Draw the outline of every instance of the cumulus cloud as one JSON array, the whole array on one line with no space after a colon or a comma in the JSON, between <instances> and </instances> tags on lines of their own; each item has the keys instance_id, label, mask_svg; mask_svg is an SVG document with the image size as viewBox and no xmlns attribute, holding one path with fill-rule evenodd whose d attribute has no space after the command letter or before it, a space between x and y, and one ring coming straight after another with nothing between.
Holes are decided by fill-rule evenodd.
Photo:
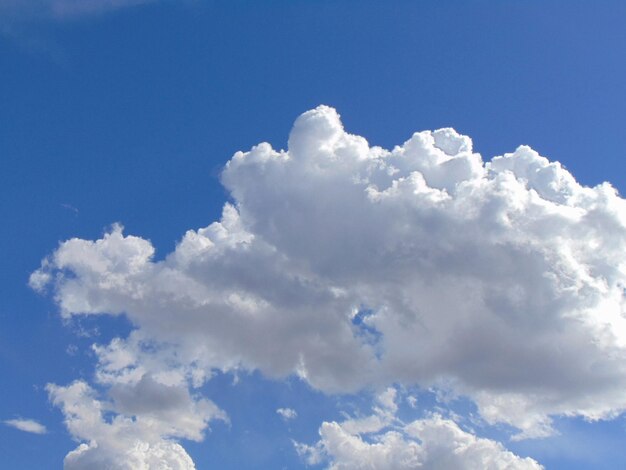
<instances>
[{"instance_id":1,"label":"cumulus cloud","mask_svg":"<svg viewBox=\"0 0 626 470\"><path fill-rule=\"evenodd\" d=\"M62 410L69 433L81 444L66 456L64 468L72 470L102 468L143 469L157 468L170 469L195 469L192 459L178 442L181 438L201 442L211 420L228 420L228 416L212 402L194 392L196 386L204 381L191 366L179 364L170 346L147 341L136 331L124 341L117 339L106 346L94 346L94 352L98 360L95 377L98 390L81 380L66 386L50 384L46 387L52 403Z\"/></svg>"},{"instance_id":2,"label":"cumulus cloud","mask_svg":"<svg viewBox=\"0 0 626 470\"><path fill-rule=\"evenodd\" d=\"M608 182L592 188L580 185L562 165L544 158L526 146L486 162L473 149L471 139L450 129L419 132L391 150L369 145L364 138L346 133L335 109L323 106L300 115L291 131L288 150L276 151L267 142L233 156L224 169L221 180L231 195L220 220L184 234L174 251L161 261L153 260L154 248L147 239L126 235L118 224L97 241L74 239L63 242L31 277L32 287L43 292L50 288L65 318L81 315L126 315L136 327L135 336L102 347L101 377L132 377L137 387L144 368L159 373L159 356L170 350L178 362L178 373L191 383L203 383L214 369L256 368L272 378L295 374L325 392L352 392L366 387L397 383L437 389L471 398L487 423L508 423L519 430L518 438L545 436L552 432L551 415L582 416L591 420L612 418L626 409L626 321L624 317L624 286L626 282L626 203ZM159 352L138 346L143 342L163 345ZM121 365L130 360L137 362L131 373Z\"/></svg>"},{"instance_id":3,"label":"cumulus cloud","mask_svg":"<svg viewBox=\"0 0 626 470\"><path fill-rule=\"evenodd\" d=\"M83 381L77 381L67 386L47 385L51 401L63 411L67 428L73 437L82 443L67 455L63 467L69 470L102 468L143 469L159 468L176 470L195 469L193 461L182 447L173 439L184 438L198 441L202 439L202 432L210 419L222 417L221 413L214 404L204 399L195 399L189 395L187 388L168 385L156 381L150 377L143 376L139 382L121 386L111 392L112 402L99 400L95 391Z\"/></svg>"},{"instance_id":4,"label":"cumulus cloud","mask_svg":"<svg viewBox=\"0 0 626 470\"><path fill-rule=\"evenodd\" d=\"M288 421L296 418L297 417L297 413L294 409L288 408L277 408L276 412L283 420Z\"/></svg>"},{"instance_id":5,"label":"cumulus cloud","mask_svg":"<svg viewBox=\"0 0 626 470\"><path fill-rule=\"evenodd\" d=\"M395 417L395 389L388 389L378 400L383 404L383 408L374 408L374 413L367 418L349 419L341 423L333 422L324 422L319 430L321 439L314 445L294 443L297 452L307 464L312 465L328 462L330 470L387 469L391 470L414 469L437 469L441 470L484 469L530 470L544 468L531 458L520 458L495 441L478 437L461 429L457 423L438 414L433 414L406 424ZM366 422L378 424L366 429L354 422Z\"/></svg>"},{"instance_id":6,"label":"cumulus cloud","mask_svg":"<svg viewBox=\"0 0 626 470\"><path fill-rule=\"evenodd\" d=\"M6 420L3 422L7 425L22 431L35 434L44 434L48 432L45 426L34 420L30 419L25 419L18 418Z\"/></svg>"}]
</instances>

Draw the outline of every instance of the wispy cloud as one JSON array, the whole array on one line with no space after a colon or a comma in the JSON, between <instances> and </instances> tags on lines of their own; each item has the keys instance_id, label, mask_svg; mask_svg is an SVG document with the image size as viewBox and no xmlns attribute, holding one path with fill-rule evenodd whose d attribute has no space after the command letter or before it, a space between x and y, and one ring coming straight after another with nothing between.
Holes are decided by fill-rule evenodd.
<instances>
[{"instance_id":1,"label":"wispy cloud","mask_svg":"<svg viewBox=\"0 0 626 470\"><path fill-rule=\"evenodd\" d=\"M18 0L0 0L0 38L8 40L26 52L44 56L58 64L65 64L68 59L64 50L42 25L70 22L93 17L122 9L149 3L154 3L160 0L30 0L26 1Z\"/></svg>"},{"instance_id":2,"label":"wispy cloud","mask_svg":"<svg viewBox=\"0 0 626 470\"><path fill-rule=\"evenodd\" d=\"M297 412L294 410L290 408L277 408L276 413L284 420L286 421L297 418Z\"/></svg>"},{"instance_id":3,"label":"wispy cloud","mask_svg":"<svg viewBox=\"0 0 626 470\"><path fill-rule=\"evenodd\" d=\"M157 0L48 0L52 14L55 18L64 19L68 19L90 15L99 14L105 12L152 2Z\"/></svg>"},{"instance_id":4,"label":"wispy cloud","mask_svg":"<svg viewBox=\"0 0 626 470\"><path fill-rule=\"evenodd\" d=\"M4 420L5 424L21 431L36 434L44 434L48 431L45 426L34 420L30 419L16 419Z\"/></svg>"},{"instance_id":5,"label":"wispy cloud","mask_svg":"<svg viewBox=\"0 0 626 470\"><path fill-rule=\"evenodd\" d=\"M35 0L27 2L16 0L0 0L0 15L5 21L8 19L12 21L39 20L66 20L95 15L111 11L153 2L158 0Z\"/></svg>"},{"instance_id":6,"label":"wispy cloud","mask_svg":"<svg viewBox=\"0 0 626 470\"><path fill-rule=\"evenodd\" d=\"M76 216L77 215L79 214L79 210L75 207L70 204L64 203L62 203L61 206L64 209L66 209L73 212Z\"/></svg>"}]
</instances>

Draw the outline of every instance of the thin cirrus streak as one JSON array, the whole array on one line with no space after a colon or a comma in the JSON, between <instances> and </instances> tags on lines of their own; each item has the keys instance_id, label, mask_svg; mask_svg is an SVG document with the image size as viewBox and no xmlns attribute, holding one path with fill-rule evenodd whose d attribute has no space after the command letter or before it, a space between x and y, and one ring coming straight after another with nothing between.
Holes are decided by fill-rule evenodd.
<instances>
[{"instance_id":1,"label":"thin cirrus streak","mask_svg":"<svg viewBox=\"0 0 626 470\"><path fill-rule=\"evenodd\" d=\"M14 419L5 420L3 423L18 430L34 434L46 434L47 430L45 426L40 423L36 421L31 419L16 418Z\"/></svg>"},{"instance_id":2,"label":"thin cirrus streak","mask_svg":"<svg viewBox=\"0 0 626 470\"><path fill-rule=\"evenodd\" d=\"M31 0L27 1L19 0L0 0L0 12L5 19L20 20L68 20L81 18L130 7L155 2L160 0Z\"/></svg>"}]
</instances>

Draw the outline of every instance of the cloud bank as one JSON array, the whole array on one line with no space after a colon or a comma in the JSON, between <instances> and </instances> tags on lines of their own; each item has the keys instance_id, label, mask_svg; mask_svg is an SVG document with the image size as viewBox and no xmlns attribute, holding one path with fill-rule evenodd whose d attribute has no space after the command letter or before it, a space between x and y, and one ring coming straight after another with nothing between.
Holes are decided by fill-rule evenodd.
<instances>
[{"instance_id":1,"label":"cloud bank","mask_svg":"<svg viewBox=\"0 0 626 470\"><path fill-rule=\"evenodd\" d=\"M395 383L439 389L471 399L488 423L506 423L518 429L517 439L551 434L551 415L580 416L592 420L613 418L626 408L626 323L624 317L624 286L626 282L626 203L608 183L591 188L580 185L566 169L525 146L486 162L473 150L471 139L450 129L419 132L391 150L369 145L364 138L346 133L335 109L322 106L301 115L294 124L286 151L275 151L267 142L233 156L223 169L222 182L233 200L225 205L220 221L186 233L164 261L153 261L154 248L147 239L125 235L119 224L97 241L72 239L62 243L31 276L30 285L40 291L51 289L64 318L80 315L126 315L137 329L130 337L96 349L99 358L98 379L115 396L125 396L118 387L127 380L128 387L151 386L153 377L177 377L176 386L200 386L213 370L257 369L270 377L300 376L314 387L330 393L348 393ZM425 428L455 430L433 418ZM60 406L71 401L58 398L59 389L51 388L51 396ZM169 430L160 436L190 437ZM92 432L80 432L80 439L91 440ZM120 413L139 413L119 405Z\"/></svg>"}]
</instances>

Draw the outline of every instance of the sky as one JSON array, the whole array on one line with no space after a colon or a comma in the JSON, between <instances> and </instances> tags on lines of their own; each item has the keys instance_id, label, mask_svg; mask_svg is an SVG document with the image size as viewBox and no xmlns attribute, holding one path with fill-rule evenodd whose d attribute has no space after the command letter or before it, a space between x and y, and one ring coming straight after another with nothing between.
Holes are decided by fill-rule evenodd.
<instances>
[{"instance_id":1,"label":"sky","mask_svg":"<svg viewBox=\"0 0 626 470\"><path fill-rule=\"evenodd\" d=\"M127 469L337 469L605 469L626 467L626 301L626 218L624 149L626 145L626 4L618 1L410 1L0 0L0 266L0 453L7 468Z\"/></svg>"}]
</instances>

